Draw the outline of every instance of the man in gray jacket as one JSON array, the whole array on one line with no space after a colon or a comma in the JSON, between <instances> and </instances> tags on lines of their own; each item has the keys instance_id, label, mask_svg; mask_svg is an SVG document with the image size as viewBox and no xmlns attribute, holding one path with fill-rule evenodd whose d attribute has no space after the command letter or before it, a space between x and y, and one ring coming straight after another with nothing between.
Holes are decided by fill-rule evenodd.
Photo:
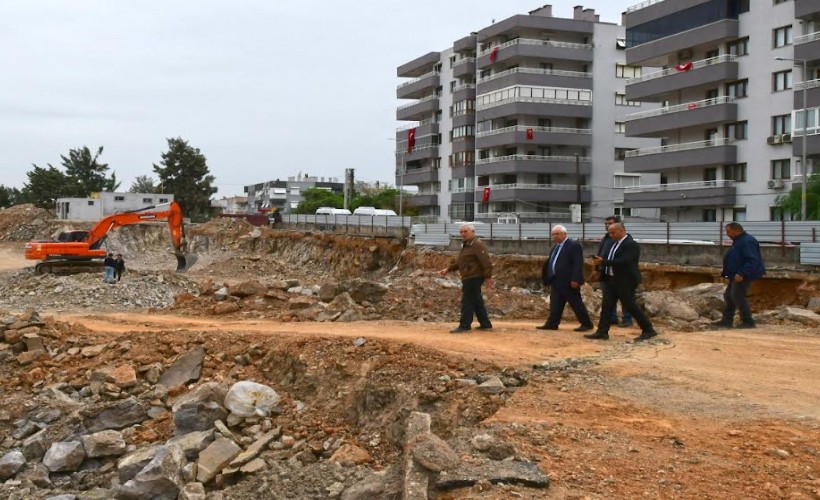
<instances>
[{"instance_id":1,"label":"man in gray jacket","mask_svg":"<svg viewBox=\"0 0 820 500\"><path fill-rule=\"evenodd\" d=\"M470 331L474 315L479 320L479 330L491 330L492 326L484 302L481 290L482 285L486 282L488 286L492 286L492 264L486 246L476 237L474 225L468 223L460 225L460 234L463 240L461 251L456 261L446 268L439 271L440 276L444 276L451 272L458 270L462 281L462 289L461 312L459 326L450 331L450 333L465 333Z\"/></svg>"}]
</instances>

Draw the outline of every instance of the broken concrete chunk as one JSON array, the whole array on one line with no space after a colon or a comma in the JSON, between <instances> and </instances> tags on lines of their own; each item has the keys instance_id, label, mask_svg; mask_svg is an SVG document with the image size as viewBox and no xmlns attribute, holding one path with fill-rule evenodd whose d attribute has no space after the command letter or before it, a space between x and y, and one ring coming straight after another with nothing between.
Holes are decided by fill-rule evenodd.
<instances>
[{"instance_id":1,"label":"broken concrete chunk","mask_svg":"<svg viewBox=\"0 0 820 500\"><path fill-rule=\"evenodd\" d=\"M238 455L242 450L238 445L229 439L223 438L216 440L204 450L200 454L197 464L197 482L206 483L212 479Z\"/></svg>"},{"instance_id":2,"label":"broken concrete chunk","mask_svg":"<svg viewBox=\"0 0 820 500\"><path fill-rule=\"evenodd\" d=\"M160 378L159 384L168 387L174 387L186 384L191 381L195 381L199 379L202 365L205 355L205 351L204 346L199 345L189 351L181 356L174 362L172 366L165 371Z\"/></svg>"},{"instance_id":3,"label":"broken concrete chunk","mask_svg":"<svg viewBox=\"0 0 820 500\"><path fill-rule=\"evenodd\" d=\"M53 443L45 455L42 463L52 472L70 472L78 470L85 458L86 454L81 441L69 441Z\"/></svg>"},{"instance_id":4,"label":"broken concrete chunk","mask_svg":"<svg viewBox=\"0 0 820 500\"><path fill-rule=\"evenodd\" d=\"M184 485L181 475L181 470L186 464L184 453L179 446L163 446L155 455L151 461L132 479L123 484L117 493L117 499L130 500L154 499L159 500L176 500Z\"/></svg>"},{"instance_id":5,"label":"broken concrete chunk","mask_svg":"<svg viewBox=\"0 0 820 500\"><path fill-rule=\"evenodd\" d=\"M125 453L126 449L126 444L121 433L115 430L108 430L82 436L81 440L88 457L93 458L108 456L119 456Z\"/></svg>"}]
</instances>

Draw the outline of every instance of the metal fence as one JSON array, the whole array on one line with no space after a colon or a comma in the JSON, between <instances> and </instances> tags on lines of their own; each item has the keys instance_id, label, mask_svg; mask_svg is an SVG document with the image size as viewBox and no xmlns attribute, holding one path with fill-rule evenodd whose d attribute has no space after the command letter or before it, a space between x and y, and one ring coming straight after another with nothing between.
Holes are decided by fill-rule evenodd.
<instances>
[{"instance_id":1,"label":"metal fence","mask_svg":"<svg viewBox=\"0 0 820 500\"><path fill-rule=\"evenodd\" d=\"M286 227L292 229L316 230L347 234L366 235L404 236L412 224L412 217L358 215L302 214L289 214L283 215L282 224Z\"/></svg>"}]
</instances>

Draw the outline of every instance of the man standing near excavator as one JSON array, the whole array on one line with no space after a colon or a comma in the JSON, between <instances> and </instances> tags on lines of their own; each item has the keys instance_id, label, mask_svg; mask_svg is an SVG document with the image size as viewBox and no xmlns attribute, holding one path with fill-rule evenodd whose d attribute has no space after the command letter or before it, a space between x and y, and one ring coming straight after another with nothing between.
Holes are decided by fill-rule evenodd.
<instances>
[{"instance_id":1,"label":"man standing near excavator","mask_svg":"<svg viewBox=\"0 0 820 500\"><path fill-rule=\"evenodd\" d=\"M116 283L115 274L115 261L113 253L109 252L104 260L104 283Z\"/></svg>"}]
</instances>

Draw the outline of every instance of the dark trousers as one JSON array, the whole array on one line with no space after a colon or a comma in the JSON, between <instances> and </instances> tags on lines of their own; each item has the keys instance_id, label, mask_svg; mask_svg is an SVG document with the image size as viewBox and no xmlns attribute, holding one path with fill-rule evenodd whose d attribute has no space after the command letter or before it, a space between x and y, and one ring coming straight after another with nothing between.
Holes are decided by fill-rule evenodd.
<instances>
[{"instance_id":1,"label":"dark trousers","mask_svg":"<svg viewBox=\"0 0 820 500\"><path fill-rule=\"evenodd\" d=\"M592 326L593 324L587 309L581 297L580 289L574 289L568 284L552 284L550 291L550 313L547 322L548 326L552 326L557 327L560 323L565 306L568 302L576 317L582 326Z\"/></svg>"},{"instance_id":2,"label":"dark trousers","mask_svg":"<svg viewBox=\"0 0 820 500\"><path fill-rule=\"evenodd\" d=\"M485 280L483 277L467 278L462 281L462 292L461 315L459 323L459 327L467 329L471 328L471 324L475 315L481 327L490 328L492 327L484 302L481 291L481 287Z\"/></svg>"},{"instance_id":3,"label":"dark trousers","mask_svg":"<svg viewBox=\"0 0 820 500\"><path fill-rule=\"evenodd\" d=\"M622 310L622 319L624 323L632 323L632 316L626 309L623 304L621 304ZM616 300L610 313L611 317L611 324L618 324L617 306L617 302ZM601 281L599 284L602 292L602 296L605 295L608 284L606 281ZM602 308L602 315L604 310Z\"/></svg>"},{"instance_id":4,"label":"dark trousers","mask_svg":"<svg viewBox=\"0 0 820 500\"><path fill-rule=\"evenodd\" d=\"M741 319L744 324L755 324L751 314L750 308L746 297L751 281L747 280L738 283L731 279L724 293L725 307L723 314L723 322L728 325L732 324L734 320L735 312L739 311Z\"/></svg>"},{"instance_id":5,"label":"dark trousers","mask_svg":"<svg viewBox=\"0 0 820 500\"><path fill-rule=\"evenodd\" d=\"M617 305L617 301L620 301L624 310L629 312L637 322L643 332L651 331L654 329L651 322L635 301L635 291L636 287L628 284L618 282L613 280L609 280L604 290L603 301L597 332L608 333L612 322L611 314L606 313Z\"/></svg>"}]
</instances>

